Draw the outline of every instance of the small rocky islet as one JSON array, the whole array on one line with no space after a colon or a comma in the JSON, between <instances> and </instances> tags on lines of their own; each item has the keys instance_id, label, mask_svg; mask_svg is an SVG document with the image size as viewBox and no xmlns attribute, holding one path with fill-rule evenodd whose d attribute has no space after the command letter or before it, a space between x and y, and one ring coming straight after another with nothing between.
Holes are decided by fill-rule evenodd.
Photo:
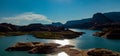
<instances>
[{"instance_id":1,"label":"small rocky islet","mask_svg":"<svg viewBox=\"0 0 120 56\"><path fill-rule=\"evenodd\" d=\"M50 43L36 42L20 42L16 43L16 44L12 46L7 48L7 49L4 50L9 51L26 51L31 54L48 54L63 52L67 53L68 56L120 56L120 53L111 51L111 50L104 49L100 48L96 48L87 50L79 50L75 48L73 47L75 46L69 45L61 46L60 44L54 43Z\"/></svg>"}]
</instances>

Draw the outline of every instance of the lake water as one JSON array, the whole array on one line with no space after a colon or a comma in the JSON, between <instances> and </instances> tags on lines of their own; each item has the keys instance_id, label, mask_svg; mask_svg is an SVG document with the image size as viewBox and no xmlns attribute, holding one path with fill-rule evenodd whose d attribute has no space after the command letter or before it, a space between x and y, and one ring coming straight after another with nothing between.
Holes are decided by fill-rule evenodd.
<instances>
[{"instance_id":1,"label":"lake water","mask_svg":"<svg viewBox=\"0 0 120 56\"><path fill-rule=\"evenodd\" d=\"M9 52L3 50L7 48L8 48L8 47L13 45L18 42L30 42L32 41L37 42L35 41L41 42L45 42L50 43L48 42L58 43L64 46L65 45L69 45L67 44L74 45L76 48L84 50L92 48L106 48L111 50L120 52L120 40L110 40L98 37L92 36L93 33L97 31L93 30L90 30L76 29L70 29L77 32L84 32L86 33L81 36L75 39L71 39L73 40L69 39L59 40L45 39L38 39L31 35L27 35L15 36L0 37L0 56L63 56L63 55L65 56L65 53L64 52L56 54L57 55L46 54L48 55L44 54L29 54L25 51L23 52L24 51L19 51Z\"/></svg>"}]
</instances>

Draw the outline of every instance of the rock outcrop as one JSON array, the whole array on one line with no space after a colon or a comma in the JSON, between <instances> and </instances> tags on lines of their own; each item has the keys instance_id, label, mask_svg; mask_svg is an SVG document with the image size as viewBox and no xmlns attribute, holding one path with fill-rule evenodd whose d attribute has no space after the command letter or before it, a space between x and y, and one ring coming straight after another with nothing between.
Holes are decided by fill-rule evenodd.
<instances>
[{"instance_id":1,"label":"rock outcrop","mask_svg":"<svg viewBox=\"0 0 120 56\"><path fill-rule=\"evenodd\" d=\"M90 56L120 56L120 53L114 52L110 50L99 48L94 48L96 49L91 49L87 51L87 55Z\"/></svg>"},{"instance_id":2,"label":"rock outcrop","mask_svg":"<svg viewBox=\"0 0 120 56\"><path fill-rule=\"evenodd\" d=\"M111 50L101 48L97 48L86 50L79 50L75 48L73 47L75 46L69 45L62 46L59 44L53 43L49 43L35 42L34 42L20 43L22 42L18 43L15 45L11 47L13 48L10 47L5 50L8 51L28 51L28 53L33 54L37 54L35 53L40 54L54 54L55 53L56 54L61 52L65 52L67 54L65 55L72 56L120 56L120 53L111 51Z\"/></svg>"},{"instance_id":3,"label":"rock outcrop","mask_svg":"<svg viewBox=\"0 0 120 56\"><path fill-rule=\"evenodd\" d=\"M17 31L18 30L18 26L6 23L1 23L0 26L0 32L10 32Z\"/></svg>"},{"instance_id":4,"label":"rock outcrop","mask_svg":"<svg viewBox=\"0 0 120 56\"><path fill-rule=\"evenodd\" d=\"M22 42L18 42L18 43L12 46L13 47L8 47L8 48L4 50L9 51L28 51L30 53L45 53L43 54L53 53L53 52L55 49L56 48L61 45L59 44L53 43L49 43L35 42L28 42L24 43Z\"/></svg>"},{"instance_id":5,"label":"rock outcrop","mask_svg":"<svg viewBox=\"0 0 120 56\"><path fill-rule=\"evenodd\" d=\"M102 37L109 39L120 39L120 28L104 28L106 29L101 30L103 31L97 32L94 34L92 35Z\"/></svg>"},{"instance_id":6,"label":"rock outcrop","mask_svg":"<svg viewBox=\"0 0 120 56\"><path fill-rule=\"evenodd\" d=\"M101 24L108 23L112 23L113 21L105 16L105 15L101 13L98 13L94 14L91 20L93 22L96 24Z\"/></svg>"},{"instance_id":7,"label":"rock outcrop","mask_svg":"<svg viewBox=\"0 0 120 56\"><path fill-rule=\"evenodd\" d=\"M6 51L27 51L35 47L33 43L32 42L22 43L24 42L19 42L14 45L6 49Z\"/></svg>"}]
</instances>

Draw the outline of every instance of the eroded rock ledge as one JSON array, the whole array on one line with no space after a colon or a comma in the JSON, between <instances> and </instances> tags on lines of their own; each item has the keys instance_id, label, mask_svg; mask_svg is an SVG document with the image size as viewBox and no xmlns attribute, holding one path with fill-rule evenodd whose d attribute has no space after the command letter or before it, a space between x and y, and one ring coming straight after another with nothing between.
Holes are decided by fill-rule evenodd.
<instances>
[{"instance_id":1,"label":"eroded rock ledge","mask_svg":"<svg viewBox=\"0 0 120 56\"><path fill-rule=\"evenodd\" d=\"M7 49L4 50L9 51L28 51L28 53L33 54L37 54L35 53L40 54L49 54L59 52L57 53L62 52L68 53L66 54L69 56L120 56L120 53L111 51L111 50L104 49L100 48L96 48L87 50L80 50L73 48L75 46L69 45L62 46L59 44L53 43L49 43L35 42L28 42L24 43L22 42L18 42L18 43L12 46L7 48Z\"/></svg>"}]
</instances>

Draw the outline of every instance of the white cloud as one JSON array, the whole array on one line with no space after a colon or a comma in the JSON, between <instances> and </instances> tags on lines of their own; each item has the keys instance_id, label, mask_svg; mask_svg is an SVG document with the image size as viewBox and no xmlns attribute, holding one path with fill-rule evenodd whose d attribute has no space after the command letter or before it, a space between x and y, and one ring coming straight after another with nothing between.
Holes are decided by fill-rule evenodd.
<instances>
[{"instance_id":1,"label":"white cloud","mask_svg":"<svg viewBox=\"0 0 120 56\"><path fill-rule=\"evenodd\" d=\"M31 12L25 12L27 13L20 14L16 16L12 17L5 17L1 19L0 20L2 23L10 23L18 25L25 25L33 23L41 23L45 24L53 22L52 21L46 18L48 17L45 16L40 14L36 14Z\"/></svg>"}]
</instances>

